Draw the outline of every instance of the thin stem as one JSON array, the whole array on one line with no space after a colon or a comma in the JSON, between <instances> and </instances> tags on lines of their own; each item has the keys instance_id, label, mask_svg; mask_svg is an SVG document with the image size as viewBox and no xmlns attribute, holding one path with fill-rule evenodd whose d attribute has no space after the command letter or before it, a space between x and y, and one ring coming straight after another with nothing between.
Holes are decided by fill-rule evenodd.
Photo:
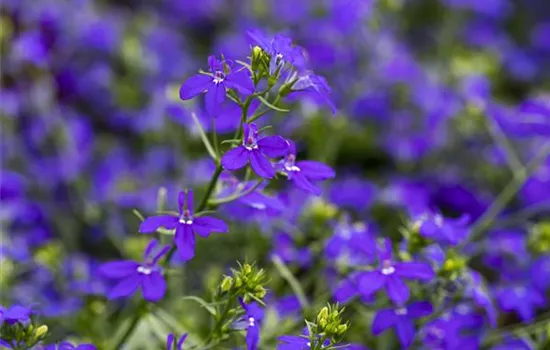
<instances>
[{"instance_id":1,"label":"thin stem","mask_svg":"<svg viewBox=\"0 0 550 350\"><path fill-rule=\"evenodd\" d=\"M546 160L546 159L550 154L550 143L546 143L541 149L537 155L520 171L515 172L512 179L483 215L472 225L472 234L469 240L464 242L459 248L463 248L466 243L480 239L485 230L491 225L497 216L501 213L522 187L529 176L535 172Z\"/></svg>"},{"instance_id":2,"label":"thin stem","mask_svg":"<svg viewBox=\"0 0 550 350\"><path fill-rule=\"evenodd\" d=\"M531 333L540 331L544 327L550 325L550 312L548 312L538 317L536 321L526 325L524 324L517 324L497 329L485 336L483 342L482 346L488 346L499 340L505 336L511 334L527 333Z\"/></svg>"},{"instance_id":3,"label":"thin stem","mask_svg":"<svg viewBox=\"0 0 550 350\"><path fill-rule=\"evenodd\" d=\"M524 169L523 165L517 153L496 121L493 118L489 117L486 120L486 124L489 132L491 136L496 144L503 148L506 153L506 160L510 169L513 174Z\"/></svg>"},{"instance_id":4,"label":"thin stem","mask_svg":"<svg viewBox=\"0 0 550 350\"><path fill-rule=\"evenodd\" d=\"M305 294L299 282L284 263L278 256L273 256L272 260L275 266L283 278L288 282L295 294L301 306L305 309L309 307L309 303Z\"/></svg>"},{"instance_id":5,"label":"thin stem","mask_svg":"<svg viewBox=\"0 0 550 350\"><path fill-rule=\"evenodd\" d=\"M124 334L117 343L114 349L121 349L131 335L134 331L138 324L142 316L141 310L145 309L147 302L143 299L141 299L138 305L138 310L140 310L134 317L131 322L128 328ZM206 192L197 208L197 212L203 211L208 203L209 198L212 194L215 187L218 179L223 169L221 165L218 165L211 179L207 188ZM172 257L176 250L176 246L173 242L170 249L166 255L163 261L163 266L166 267L169 263ZM169 275L165 275L166 282L168 285Z\"/></svg>"},{"instance_id":6,"label":"thin stem","mask_svg":"<svg viewBox=\"0 0 550 350\"><path fill-rule=\"evenodd\" d=\"M221 199L209 201L210 206L211 205L216 205L225 204L239 199L253 192L262 184L263 180L258 180L255 184L248 189L244 191L239 191L232 195Z\"/></svg>"}]
</instances>

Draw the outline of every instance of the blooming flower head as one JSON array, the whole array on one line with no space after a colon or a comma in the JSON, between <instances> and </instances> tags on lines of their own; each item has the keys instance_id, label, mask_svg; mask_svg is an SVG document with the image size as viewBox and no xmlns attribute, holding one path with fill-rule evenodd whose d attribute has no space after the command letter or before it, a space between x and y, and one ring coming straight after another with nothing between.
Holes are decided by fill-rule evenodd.
<instances>
[{"instance_id":1,"label":"blooming flower head","mask_svg":"<svg viewBox=\"0 0 550 350\"><path fill-rule=\"evenodd\" d=\"M307 192L317 195L321 195L321 189L314 184L315 181L322 181L336 177L333 169L323 163L315 161L296 161L296 147L292 141L289 141L289 147L288 152L283 160L276 164L276 169L281 172L287 175L288 179L297 187Z\"/></svg>"},{"instance_id":2,"label":"blooming flower head","mask_svg":"<svg viewBox=\"0 0 550 350\"><path fill-rule=\"evenodd\" d=\"M380 264L378 268L373 271L368 271L361 274L358 279L358 288L361 294L365 297L369 297L382 288L386 289L388 296L395 304L402 305L409 299L409 290L403 279L409 279L422 281L426 282L431 280L436 276L430 264L412 261L406 262L395 262L392 258L392 249L390 239L385 239L385 246L379 254Z\"/></svg>"},{"instance_id":3,"label":"blooming flower head","mask_svg":"<svg viewBox=\"0 0 550 350\"><path fill-rule=\"evenodd\" d=\"M141 224L139 230L142 233L151 233L155 231L161 226L169 230L175 230L175 242L181 258L185 261L192 259L195 253L195 233L203 237L208 237L211 232L220 232L224 233L228 231L228 225L223 221L214 217L204 216L195 217L193 207L194 198L193 197L193 190L181 191L178 196L179 212L178 216L170 214L154 216L146 218Z\"/></svg>"},{"instance_id":4,"label":"blooming flower head","mask_svg":"<svg viewBox=\"0 0 550 350\"><path fill-rule=\"evenodd\" d=\"M168 252L170 246L165 246L157 250L158 243L156 240L152 240L145 249L143 262L139 262L131 260L115 261L103 264L99 269L99 273L106 278L118 281L112 289L108 293L108 299L114 299L124 297L128 297L135 293L138 288L141 288L144 299L151 302L159 301L164 295L166 291L166 282L162 274L162 268L158 265L158 261Z\"/></svg>"},{"instance_id":5,"label":"blooming flower head","mask_svg":"<svg viewBox=\"0 0 550 350\"><path fill-rule=\"evenodd\" d=\"M176 342L175 336L171 333L167 335L166 344L166 349L169 350L182 350L183 345L188 335L187 333L183 334Z\"/></svg>"},{"instance_id":6,"label":"blooming flower head","mask_svg":"<svg viewBox=\"0 0 550 350\"><path fill-rule=\"evenodd\" d=\"M30 321L30 318L33 313L32 309L19 305L14 305L6 309L0 304L0 326L5 323L5 324L12 325L17 323L26 324Z\"/></svg>"},{"instance_id":7,"label":"blooming flower head","mask_svg":"<svg viewBox=\"0 0 550 350\"><path fill-rule=\"evenodd\" d=\"M272 76L279 68L279 70L292 67L301 70L305 68L305 57L302 49L297 46L293 46L291 38L279 33L271 38L267 36L259 30L248 31L248 35L254 43L263 49L266 53L270 55L269 72Z\"/></svg>"},{"instance_id":8,"label":"blooming flower head","mask_svg":"<svg viewBox=\"0 0 550 350\"><path fill-rule=\"evenodd\" d=\"M191 77L180 87L180 99L187 100L192 98L206 91L205 100L205 107L210 116L215 117L218 115L221 105L225 100L227 87L243 94L251 94L254 89L253 84L246 69L242 69L226 73L225 68L223 63L218 61L214 56L210 56L208 60L211 75L202 74L198 74Z\"/></svg>"},{"instance_id":9,"label":"blooming flower head","mask_svg":"<svg viewBox=\"0 0 550 350\"><path fill-rule=\"evenodd\" d=\"M246 338L247 350L257 350L259 342L260 334L260 328L264 315L264 311L258 303L254 302L247 304L239 297L239 302L245 311L245 315L244 315L242 320L245 326L247 331Z\"/></svg>"},{"instance_id":10,"label":"blooming flower head","mask_svg":"<svg viewBox=\"0 0 550 350\"><path fill-rule=\"evenodd\" d=\"M403 348L407 348L413 343L415 332L414 321L415 319L425 317L432 313L433 309L432 305L428 302L416 302L406 306L401 306L396 308L380 310L376 314L372 326L372 330L373 334L377 335L389 328L394 328L397 334L399 340Z\"/></svg>"},{"instance_id":11,"label":"blooming flower head","mask_svg":"<svg viewBox=\"0 0 550 350\"><path fill-rule=\"evenodd\" d=\"M419 233L424 237L445 244L456 245L466 238L469 234L469 228L467 225L470 220L469 216L465 215L457 219L444 218L440 213L424 213L416 220L415 225L418 229Z\"/></svg>"},{"instance_id":12,"label":"blooming flower head","mask_svg":"<svg viewBox=\"0 0 550 350\"><path fill-rule=\"evenodd\" d=\"M272 178L275 174L275 170L268 158L273 158L280 157L285 155L289 146L287 141L280 136L274 136L260 137L256 124L243 124L244 136L242 144L226 152L222 158L221 162L224 168L231 171L240 169L246 166L250 162L251 167L258 176L265 178Z\"/></svg>"}]
</instances>

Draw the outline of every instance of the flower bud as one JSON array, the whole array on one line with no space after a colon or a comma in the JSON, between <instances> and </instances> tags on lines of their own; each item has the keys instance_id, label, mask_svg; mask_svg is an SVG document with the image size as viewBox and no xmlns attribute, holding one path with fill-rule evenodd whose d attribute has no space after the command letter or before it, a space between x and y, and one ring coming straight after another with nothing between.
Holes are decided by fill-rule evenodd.
<instances>
[{"instance_id":1,"label":"flower bud","mask_svg":"<svg viewBox=\"0 0 550 350\"><path fill-rule=\"evenodd\" d=\"M317 317L318 322L321 322L321 320L325 320L325 322L328 318L329 313L328 308L326 306L322 308L318 314Z\"/></svg>"},{"instance_id":2,"label":"flower bud","mask_svg":"<svg viewBox=\"0 0 550 350\"><path fill-rule=\"evenodd\" d=\"M36 330L34 334L36 342L37 341L41 339L45 336L48 331L48 327L45 325L40 325Z\"/></svg>"},{"instance_id":3,"label":"flower bud","mask_svg":"<svg viewBox=\"0 0 550 350\"><path fill-rule=\"evenodd\" d=\"M233 278L229 276L224 276L224 277L220 285L220 288L222 292L227 292L232 288L233 284Z\"/></svg>"}]
</instances>

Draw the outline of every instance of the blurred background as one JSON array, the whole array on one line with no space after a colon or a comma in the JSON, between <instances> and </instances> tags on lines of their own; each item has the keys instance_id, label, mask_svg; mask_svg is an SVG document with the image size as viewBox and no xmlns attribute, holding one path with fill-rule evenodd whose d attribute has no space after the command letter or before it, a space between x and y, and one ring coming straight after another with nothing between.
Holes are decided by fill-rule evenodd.
<instances>
[{"instance_id":1,"label":"blurred background","mask_svg":"<svg viewBox=\"0 0 550 350\"><path fill-rule=\"evenodd\" d=\"M435 207L451 216L469 215L473 220L480 216L513 175L513 159L525 164L550 136L550 2L537 0L171 0L140 1L64 0L2 0L0 6L1 84L0 266L0 304L39 303L46 317L58 320L60 338L69 330L85 309L105 306L89 295L102 294L105 287L92 273L99 262L120 257L139 257L147 238L136 234L139 221L132 209L150 216L160 205L175 209L177 191L192 186L200 193L215 168L204 150L189 114L194 111L210 130L201 99L182 104L177 93L180 83L206 66L210 53L244 61L252 45L245 32L258 27L268 33L284 32L307 51L311 68L328 79L337 112L335 116L315 98L287 102L293 111L283 118L273 112L264 122L272 122L277 133L297 141L301 158L323 161L336 168L338 177L324 188L323 197L307 208L327 214L327 207L345 209L354 218L368 221L394 237L403 221L402 207ZM209 269L246 259L262 261L273 250L269 227L261 226L261 216L241 217L236 209L223 214L252 222L240 232L199 244L197 258L188 265L182 287L193 291L221 272ZM550 205L550 157L519 192L510 209L507 228L492 233L492 249L498 253L510 240L527 241L530 219L548 216ZM291 218L306 209L299 205L276 217ZM217 123L218 134L232 133L233 123ZM515 151L512 162L507 145ZM82 332L93 338L93 329Z\"/></svg>"}]
</instances>

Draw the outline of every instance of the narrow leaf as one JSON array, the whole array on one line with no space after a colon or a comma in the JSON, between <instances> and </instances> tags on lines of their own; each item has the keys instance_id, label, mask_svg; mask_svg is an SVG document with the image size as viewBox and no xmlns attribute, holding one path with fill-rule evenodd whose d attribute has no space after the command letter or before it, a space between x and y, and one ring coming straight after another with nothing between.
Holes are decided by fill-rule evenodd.
<instances>
[{"instance_id":1,"label":"narrow leaf","mask_svg":"<svg viewBox=\"0 0 550 350\"><path fill-rule=\"evenodd\" d=\"M266 99L261 96L257 96L257 97L264 105L273 110L285 113L288 112L289 112L289 110L279 107L276 106L267 101Z\"/></svg>"},{"instance_id":2,"label":"narrow leaf","mask_svg":"<svg viewBox=\"0 0 550 350\"><path fill-rule=\"evenodd\" d=\"M216 310L207 302L203 299L197 296L191 296L193 295L189 296L186 296L182 297L182 300L189 300L197 302L199 304L208 311L211 315L216 316Z\"/></svg>"}]
</instances>

